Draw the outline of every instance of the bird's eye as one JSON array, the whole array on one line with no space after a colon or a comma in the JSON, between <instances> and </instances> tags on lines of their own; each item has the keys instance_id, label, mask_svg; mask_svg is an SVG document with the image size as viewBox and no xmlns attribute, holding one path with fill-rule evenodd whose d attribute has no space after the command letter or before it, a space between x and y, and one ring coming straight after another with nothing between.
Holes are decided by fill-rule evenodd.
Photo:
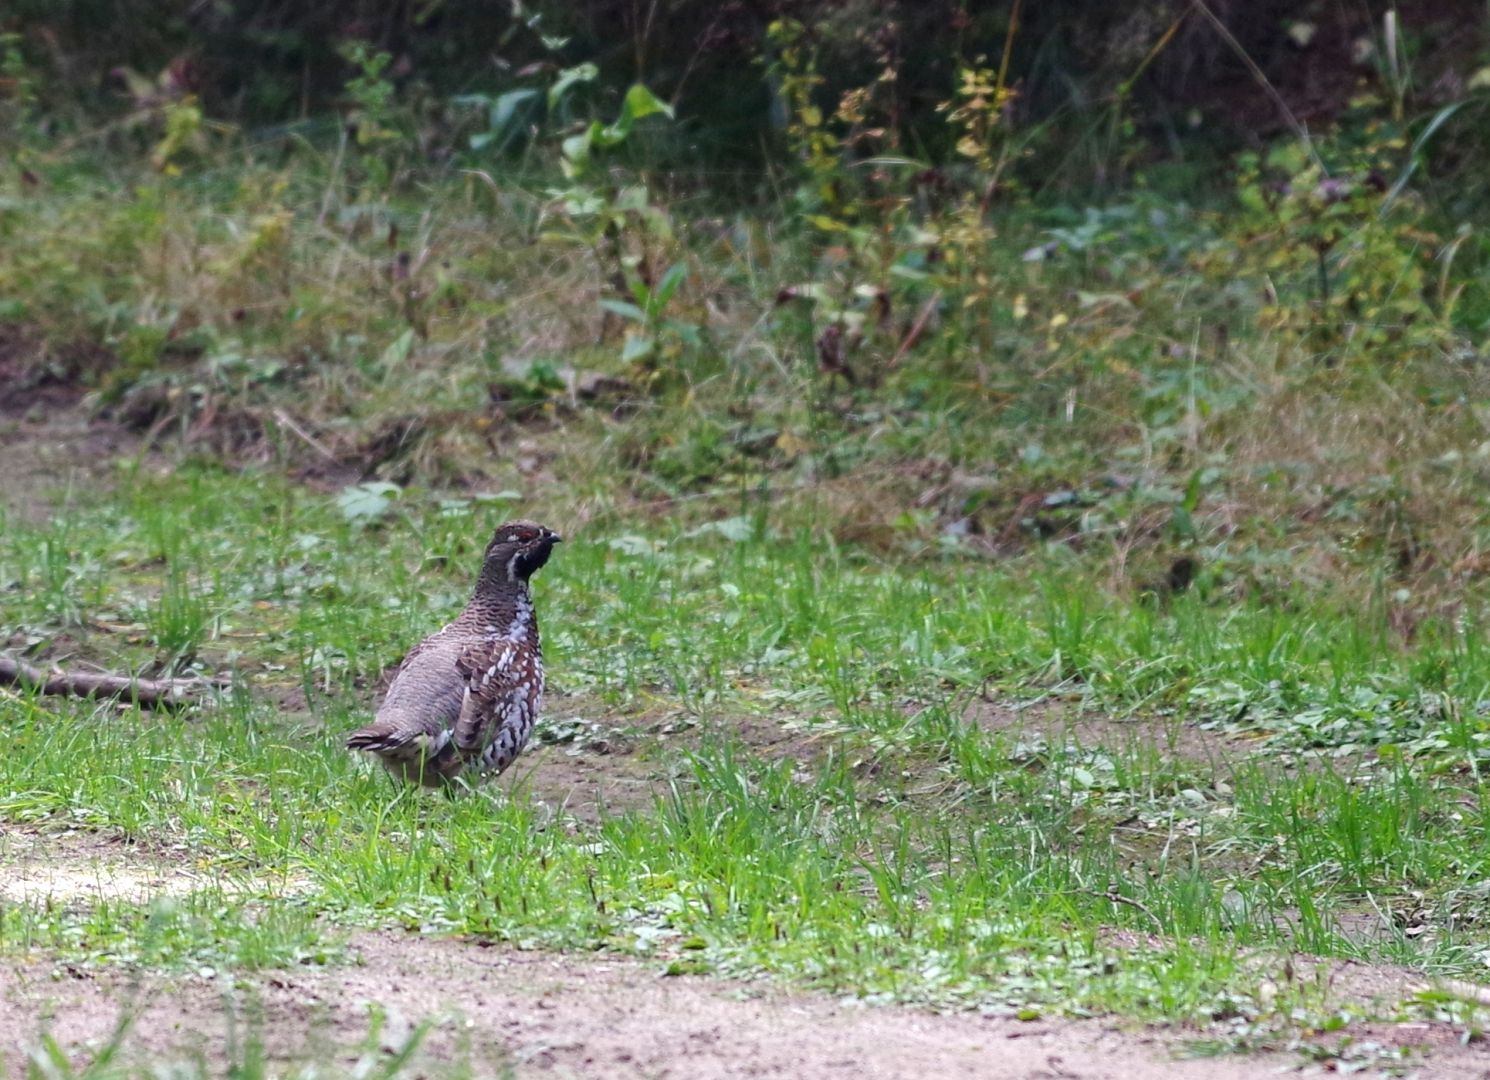
<instances>
[{"instance_id":1,"label":"bird's eye","mask_svg":"<svg viewBox=\"0 0 1490 1080\"><path fill-rule=\"evenodd\" d=\"M509 534L504 538L504 542L511 543L519 541L519 536L516 534Z\"/></svg>"}]
</instances>

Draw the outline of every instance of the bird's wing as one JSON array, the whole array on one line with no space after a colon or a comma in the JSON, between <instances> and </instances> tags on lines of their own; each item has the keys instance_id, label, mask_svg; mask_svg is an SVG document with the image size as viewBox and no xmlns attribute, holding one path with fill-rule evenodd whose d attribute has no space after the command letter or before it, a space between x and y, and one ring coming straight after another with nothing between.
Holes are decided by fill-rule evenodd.
<instances>
[{"instance_id":1,"label":"bird's wing","mask_svg":"<svg viewBox=\"0 0 1490 1080\"><path fill-rule=\"evenodd\" d=\"M350 735L346 742L350 748L370 750L388 756L408 757L419 753L434 754L449 741L449 730L459 715L465 692L465 681L452 667L449 645L437 633L414 646L402 660L373 722Z\"/></svg>"},{"instance_id":2,"label":"bird's wing","mask_svg":"<svg viewBox=\"0 0 1490 1080\"><path fill-rule=\"evenodd\" d=\"M456 661L456 669L466 681L465 697L454 728L453 741L458 752L465 755L480 751L494 734L506 703L521 684L521 666L518 662L521 644L501 638L489 638L472 645L463 651Z\"/></svg>"},{"instance_id":3,"label":"bird's wing","mask_svg":"<svg viewBox=\"0 0 1490 1080\"><path fill-rule=\"evenodd\" d=\"M390 686L390 691L405 671L421 665L421 658L444 650L449 647L448 641L452 628L448 625L424 638L407 651L400 661L395 673L393 682Z\"/></svg>"}]
</instances>

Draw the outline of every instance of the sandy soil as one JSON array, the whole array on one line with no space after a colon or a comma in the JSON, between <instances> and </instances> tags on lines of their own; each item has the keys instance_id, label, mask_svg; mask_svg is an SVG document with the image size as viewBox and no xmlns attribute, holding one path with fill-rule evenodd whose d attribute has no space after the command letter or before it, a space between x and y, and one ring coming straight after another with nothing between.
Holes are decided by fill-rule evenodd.
<instances>
[{"instance_id":1,"label":"sandy soil","mask_svg":"<svg viewBox=\"0 0 1490 1080\"><path fill-rule=\"evenodd\" d=\"M262 1024L273 1059L286 1066L328 1052L350 1067L366 1049L369 1001L386 1010L381 1052L391 1052L420 1022L433 1021L415 1071L425 1075L463 1064L482 1077L511 1069L518 1077L708 1078L745 1077L903 1077L1114 1078L1250 1078L1294 1070L1302 1060L1294 1055L1185 1059L1180 1036L1097 1021L1032 1021L859 1005L727 981L662 976L632 960L555 955L381 932L353 939L360 966L271 973L224 996L218 984L197 980L132 984L117 974L55 973L45 965L23 965L0 977L0 1054L21 1061L43 1028L79 1058L109 1039L126 1004L138 1010L126 1054L157 1060L199 1053L223 1063L229 1013ZM1415 1076L1459 1080L1490 1076L1490 1051L1459 1046L1447 1027L1379 1024L1368 1034L1383 1045L1424 1046L1432 1052Z\"/></svg>"},{"instance_id":2,"label":"sandy soil","mask_svg":"<svg viewBox=\"0 0 1490 1080\"><path fill-rule=\"evenodd\" d=\"M0 823L0 902L41 904L51 901L77 905L108 898L140 903L157 896L184 894L209 883L180 868L169 868L153 859L133 855L129 846L86 831L46 834Z\"/></svg>"}]
</instances>

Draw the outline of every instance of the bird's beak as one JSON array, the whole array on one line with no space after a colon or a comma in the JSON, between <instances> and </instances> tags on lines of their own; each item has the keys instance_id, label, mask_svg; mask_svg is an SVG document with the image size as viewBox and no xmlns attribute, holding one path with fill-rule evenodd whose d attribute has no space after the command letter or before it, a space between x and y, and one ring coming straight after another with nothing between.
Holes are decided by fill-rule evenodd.
<instances>
[{"instance_id":1,"label":"bird's beak","mask_svg":"<svg viewBox=\"0 0 1490 1080\"><path fill-rule=\"evenodd\" d=\"M550 531L547 538L552 542L562 542L563 538L560 534Z\"/></svg>"}]
</instances>

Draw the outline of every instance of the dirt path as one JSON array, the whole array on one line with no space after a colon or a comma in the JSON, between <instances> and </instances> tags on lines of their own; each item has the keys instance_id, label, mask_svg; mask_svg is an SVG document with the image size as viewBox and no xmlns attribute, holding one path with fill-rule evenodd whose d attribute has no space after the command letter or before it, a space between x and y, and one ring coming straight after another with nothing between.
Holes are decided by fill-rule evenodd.
<instances>
[{"instance_id":1,"label":"dirt path","mask_svg":"<svg viewBox=\"0 0 1490 1080\"><path fill-rule=\"evenodd\" d=\"M269 973L224 998L218 984L202 980L132 986L119 974L58 974L43 965L22 966L0 977L0 1052L11 1062L23 1060L40 1031L38 1017L65 1048L77 1053L108 1040L126 1000L144 1002L127 1044L128 1053L157 1061L202 1052L210 1062L224 1063L229 1012L261 1017L275 1061L287 1066L329 1052L350 1068L369 1029L367 1001L386 1009L383 1052L401 1044L416 1023L433 1020L415 1071L426 1076L466 1064L476 1076L497 1075L510 1068L519 1077L706 1078L746 1077L967 1078L1251 1078L1295 1069L1302 1059L1292 1055L1177 1060L1177 1037L1099 1021L1022 1021L838 1003L826 997L786 993L750 984L685 977L665 977L631 960L556 955L378 932L353 939L359 966ZM1490 1052L1457 1046L1449 1029L1422 1024L1376 1027L1369 1036L1382 1044L1428 1045L1433 1056L1415 1076L1461 1080L1490 1076Z\"/></svg>"}]
</instances>

